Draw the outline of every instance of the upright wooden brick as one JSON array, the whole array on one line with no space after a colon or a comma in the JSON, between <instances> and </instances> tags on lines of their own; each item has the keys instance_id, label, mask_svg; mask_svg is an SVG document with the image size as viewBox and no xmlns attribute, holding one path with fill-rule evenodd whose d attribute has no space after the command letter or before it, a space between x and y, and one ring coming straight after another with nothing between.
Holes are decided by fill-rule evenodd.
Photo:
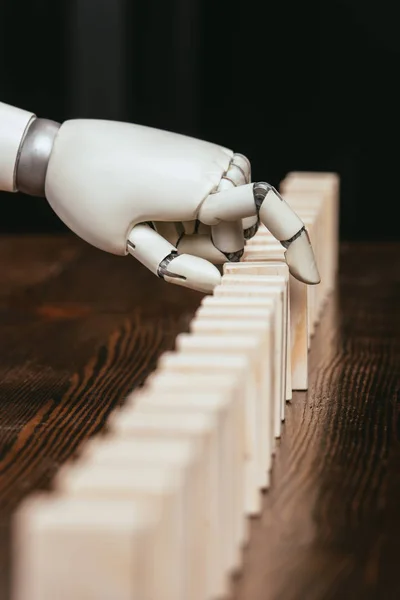
<instances>
[{"instance_id":1,"label":"upright wooden brick","mask_svg":"<svg viewBox=\"0 0 400 600\"><path fill-rule=\"evenodd\" d=\"M237 458L237 470L233 472L234 484L232 495L232 505L233 511L230 517L232 525L236 534L236 539L243 541L246 537L245 506L245 431L244 427L245 419L245 401L249 394L252 383L248 378L249 364L247 358L237 356L223 357L219 355L193 355L188 356L172 352L168 352L163 354L159 360L158 369L173 372L177 375L187 372L195 374L222 373L230 373L234 376L238 372L243 374L244 387L242 389L242 393L239 397L240 402L236 417L242 426L242 436L237 439L234 448L234 452ZM232 568L237 569L241 561L241 548L239 544L233 549L232 560Z\"/></svg>"},{"instance_id":2,"label":"upright wooden brick","mask_svg":"<svg viewBox=\"0 0 400 600\"><path fill-rule=\"evenodd\" d=\"M292 396L292 376L291 353L291 309L289 283L289 270L287 265L281 261L269 261L263 264L246 262L240 263L226 263L224 266L224 274L229 275L246 275L250 277L263 276L276 276L285 278L285 288L286 314L285 325L286 329L284 333L286 340L286 371L285 396L286 400L291 400Z\"/></svg>"},{"instance_id":3,"label":"upright wooden brick","mask_svg":"<svg viewBox=\"0 0 400 600\"><path fill-rule=\"evenodd\" d=\"M259 514L261 507L261 497L259 490L261 483L259 478L261 459L261 447L259 422L259 405L264 392L262 388L263 380L261 370L261 342L260 338L256 339L252 336L216 336L209 333L202 335L180 334L176 340L176 349L180 352L196 354L215 355L218 351L223 356L244 356L248 357L249 371L248 375L254 383L249 390L249 395L245 403L247 427L247 441L246 454L250 464L245 473L249 478L245 486L245 505L247 514L252 515Z\"/></svg>"},{"instance_id":4,"label":"upright wooden brick","mask_svg":"<svg viewBox=\"0 0 400 600\"><path fill-rule=\"evenodd\" d=\"M198 498L200 447L197 440L135 439L106 438L98 437L87 443L78 465L74 466L66 465L60 472L56 481L57 488L65 495L89 496L93 499L97 496L107 495L130 494L146 502L161 492L157 488L155 493L153 487L158 483L152 479L151 467L163 467L166 471L172 469L181 472L184 484L184 499L181 511L185 548L183 570L185 578L185 595L190 594L194 597L201 597L201 585L197 579L204 577L205 556L204 549L205 524ZM127 491L121 489L125 484ZM108 477L101 473L110 473Z\"/></svg>"},{"instance_id":5,"label":"upright wooden brick","mask_svg":"<svg viewBox=\"0 0 400 600\"><path fill-rule=\"evenodd\" d=\"M269 323L260 324L259 319L246 319L238 317L238 309L230 310L223 307L216 309L210 308L206 311L199 312L191 324L191 331L197 335L232 335L251 335L260 340L263 357L263 371L264 375L263 386L267 386L270 390L274 383L272 376L273 371L272 358L273 345L271 341L271 328ZM273 417L274 397L269 394L263 398L262 409L260 417L260 440L261 444L260 453L262 460L259 466L261 470L258 476L263 488L269 487L269 475L273 450L273 444L275 425ZM270 356L270 365L266 360L266 356Z\"/></svg>"},{"instance_id":6,"label":"upright wooden brick","mask_svg":"<svg viewBox=\"0 0 400 600\"><path fill-rule=\"evenodd\" d=\"M158 507L128 500L95 500L76 498L66 498L51 495L30 498L22 505L14 517L13 538L13 600L69 600L74 599L97 600L101 599L130 600L137 597L146 600L161 600L166 597L173 600L166 581L164 590L160 570L161 565L156 562L158 538Z\"/></svg>"},{"instance_id":7,"label":"upright wooden brick","mask_svg":"<svg viewBox=\"0 0 400 600\"><path fill-rule=\"evenodd\" d=\"M235 451L237 444L236 440L242 435L242 424L237 417L243 392L242 387L244 380L244 375L237 372L233 377L231 373L224 373L204 375L199 373L186 372L177 377L174 371L157 370L147 380L146 385L142 392L133 394L127 401L134 410L138 404L142 404L157 406L166 404L170 405L172 401L179 406L183 404L188 410L191 406L197 410L218 407L218 417L222 433L219 439L219 455L218 472L220 496L220 504L218 508L218 515L221 532L218 540L221 544L223 555L224 571L222 585L223 595L227 593L228 585L227 575L231 572L233 550L247 542L248 536L248 529L244 530L244 538L239 537L232 525L227 504L232 501L234 490L234 475L241 467L235 462L239 460ZM244 460L241 456L240 463Z\"/></svg>"},{"instance_id":8,"label":"upright wooden brick","mask_svg":"<svg viewBox=\"0 0 400 600\"><path fill-rule=\"evenodd\" d=\"M219 391L210 391L210 387L204 387L204 380L197 383L196 390L185 393L179 386L165 387L161 390L156 389L143 391L138 394L134 406L129 407L122 411L118 411L110 424L111 429L118 426L120 435L130 435L130 418L138 413L143 414L167 415L174 418L175 422L180 422L182 415L207 416L211 423L208 442L209 450L209 471L211 475L211 485L212 491L211 510L207 544L210 564L212 568L211 576L211 589L208 596L214 598L224 597L228 590L225 558L227 554L225 545L228 538L223 526L223 516L229 491L225 485L225 463L227 454L233 452L227 444L233 402L230 390L225 387Z\"/></svg>"},{"instance_id":9,"label":"upright wooden brick","mask_svg":"<svg viewBox=\"0 0 400 600\"><path fill-rule=\"evenodd\" d=\"M308 298L306 285L289 274L289 286L290 306L289 317L290 327L291 375L291 385L293 390L304 390L308 389L308 315L307 302ZM237 272L243 266L249 266L249 273L255 274L259 273L264 274L264 265L284 264L286 269L287 267L282 255L281 260L272 259L268 249L261 246L257 246L255 252L249 251L245 257L244 262L236 265L238 267ZM230 273L231 266L227 263L226 267ZM283 251L282 246L279 250Z\"/></svg>"},{"instance_id":10,"label":"upright wooden brick","mask_svg":"<svg viewBox=\"0 0 400 600\"><path fill-rule=\"evenodd\" d=\"M218 286L214 291L215 296L236 297L243 297L274 298L276 303L274 313L275 322L274 327L275 334L274 339L275 344L274 351L274 369L275 373L274 378L276 388L274 396L278 404L274 412L275 426L275 435L280 436L283 407L285 403L286 363L285 358L284 319L284 285L263 285L259 282L258 285L251 285L237 281L231 285L226 284Z\"/></svg>"}]
</instances>

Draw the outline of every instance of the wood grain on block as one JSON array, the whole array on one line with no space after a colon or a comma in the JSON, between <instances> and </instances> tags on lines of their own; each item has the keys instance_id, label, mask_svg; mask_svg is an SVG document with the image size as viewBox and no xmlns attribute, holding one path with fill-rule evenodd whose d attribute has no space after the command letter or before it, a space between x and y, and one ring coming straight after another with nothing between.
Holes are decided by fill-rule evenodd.
<instances>
[{"instance_id":1,"label":"wood grain on block","mask_svg":"<svg viewBox=\"0 0 400 600\"><path fill-rule=\"evenodd\" d=\"M289 276L290 313L289 311L290 333L291 365L291 384L293 390L306 390L308 385L308 332L307 287L304 283L300 282L291 275ZM238 265L248 265L255 274L258 264L262 270L266 261L269 264L275 264L276 261L269 259L268 250L261 247L254 253L250 253L245 257L244 262Z\"/></svg>"},{"instance_id":2,"label":"wood grain on block","mask_svg":"<svg viewBox=\"0 0 400 600\"><path fill-rule=\"evenodd\" d=\"M275 262L280 261L286 266L285 257L285 252L280 243L273 238L268 237L265 244L262 238L258 240L256 235L254 244L248 246L246 245L242 263L236 263L239 265L250 262ZM291 332L291 324L290 326L291 313L289 313L289 324L288 322L289 331L288 335L290 338ZM290 281L294 278L289 274L289 295L290 293ZM289 296L289 304L292 302ZM288 348L290 349L291 345L290 341ZM307 305L307 311L309 310Z\"/></svg>"},{"instance_id":3,"label":"wood grain on block","mask_svg":"<svg viewBox=\"0 0 400 600\"><path fill-rule=\"evenodd\" d=\"M176 373L157 370L154 374L147 379L146 385L142 393L132 395L130 402L151 403L158 405L163 402L171 402L171 395L175 395L176 401L185 402L189 408L191 402L197 409L200 401L205 408L217 393L222 399L221 416L223 428L223 434L220 440L220 467L219 471L222 494L219 516L223 533L220 539L224 549L224 556L225 574L229 573L232 568L232 550L248 542L248 529L245 528L243 539L233 526L233 507L226 502L226 498L232 498L235 491L235 478L239 472L243 472L244 456L239 456L236 451L237 443L243 436L243 423L239 420L243 390L244 374L236 372L233 376L229 372L225 374L209 375L188 372L182 373L177 377Z\"/></svg>"},{"instance_id":4,"label":"wood grain on block","mask_svg":"<svg viewBox=\"0 0 400 600\"><path fill-rule=\"evenodd\" d=\"M271 329L269 324L260 324L257 319L252 320L237 318L237 309L229 313L230 309L222 306L218 310L211 307L203 315L199 312L191 324L191 331L196 335L224 336L228 335L245 336L251 335L260 341L263 357L263 373L264 377L263 386L273 392L273 379L271 375L273 371L273 365L266 362L264 358L269 357L272 364L272 350ZM269 393L259 397L263 401L260 407L261 411L260 435L262 462L261 481L265 483L262 487L269 487L270 472L274 447L274 429L275 425L273 417L274 404L272 395Z\"/></svg>"},{"instance_id":5,"label":"wood grain on block","mask_svg":"<svg viewBox=\"0 0 400 600\"><path fill-rule=\"evenodd\" d=\"M308 389L308 379L309 357L308 353L309 339L308 316L308 286L290 275L289 284L290 294L291 316L290 324L291 326L291 344L292 384L293 390L303 391Z\"/></svg>"},{"instance_id":6,"label":"wood grain on block","mask_svg":"<svg viewBox=\"0 0 400 600\"><path fill-rule=\"evenodd\" d=\"M100 500L124 500L153 506L157 513L157 525L153 550L155 562L158 566L158 576L165 585L165 594L172 599L176 596L183 599L190 589L189 580L195 570L189 559L190 555L184 535L185 524L184 519L186 508L188 490L184 475L179 468L138 462L124 465L80 465L79 463L71 465L64 474L61 491L66 498L84 498L93 502Z\"/></svg>"},{"instance_id":7,"label":"wood grain on block","mask_svg":"<svg viewBox=\"0 0 400 600\"><path fill-rule=\"evenodd\" d=\"M260 400L263 404L261 408L261 414L265 415L267 426L264 425L264 420L260 425L262 432L260 438L265 449L262 453L263 472L262 477L266 488L269 484L269 471L275 446L275 428L274 421L275 407L279 402L279 397L276 397L276 386L275 382L277 370L274 364L274 356L276 344L275 337L275 301L270 298L257 298L218 296L204 296L190 328L198 335L203 333L196 326L196 321L203 319L209 322L204 335L210 334L216 337L223 335L246 336L250 333L261 340L260 365L262 376L262 387L263 391L260 395ZM213 324L214 330L208 329Z\"/></svg>"},{"instance_id":8,"label":"wood grain on block","mask_svg":"<svg viewBox=\"0 0 400 600\"><path fill-rule=\"evenodd\" d=\"M311 311L310 315L312 328L311 329L311 334L314 335L316 326L318 322L318 317L323 300L323 287L321 284L307 286L308 293L311 297L309 304ZM320 241L320 234L322 234L322 230L318 229L318 225L317 221L314 217L314 215L308 215L304 214L303 220L308 230L311 242L315 248L317 262L323 266L321 242Z\"/></svg>"},{"instance_id":9,"label":"wood grain on block","mask_svg":"<svg viewBox=\"0 0 400 600\"><path fill-rule=\"evenodd\" d=\"M284 261L284 250L280 244L278 243L265 228L255 235L256 241L245 250L243 262L257 261L264 257L268 260L273 258L278 259L282 258ZM317 286L306 286L307 292L308 331L308 348L310 344L312 328L312 323L315 326L316 319L314 318L316 303L315 299L319 285ZM310 228L310 237L313 237L314 229L312 225ZM309 225L309 218L304 216L305 223Z\"/></svg>"},{"instance_id":10,"label":"wood grain on block","mask_svg":"<svg viewBox=\"0 0 400 600\"><path fill-rule=\"evenodd\" d=\"M261 368L261 338L250 336L216 336L208 334L200 335L180 334L176 340L176 348L178 352L201 354L214 354L218 352L222 355L244 356L248 358L249 369L248 376L254 383L249 390L249 397L245 400L246 423L247 432L246 437L246 472L245 501L246 513L250 515L259 514L261 507L261 497L259 490L264 484L262 473L264 469L261 453L261 442L260 437L263 433L260 429L260 405L263 391L262 386L263 382Z\"/></svg>"},{"instance_id":11,"label":"wood grain on block","mask_svg":"<svg viewBox=\"0 0 400 600\"><path fill-rule=\"evenodd\" d=\"M276 241L266 228L262 228L256 235L253 243L246 247L243 260L246 262L251 261L256 261L265 256L269 260L273 258L278 259L284 259L284 250L280 243ZM309 325L308 330L309 341L308 346L310 345L311 336L316 320L314 316L316 312L316 298L319 287L319 285L315 286L307 286L307 294L308 298L307 302L308 320ZM309 216L303 215L305 224L307 225L311 239L315 247L318 247L314 240L315 236L315 230L314 221Z\"/></svg>"},{"instance_id":12,"label":"wood grain on block","mask_svg":"<svg viewBox=\"0 0 400 600\"><path fill-rule=\"evenodd\" d=\"M308 303L307 302L308 312L309 336L309 346L310 348L311 339L315 332L316 323L317 321L316 317L318 310L318 294L319 284L317 285L307 285ZM313 219L308 217L304 216L303 221L307 227L312 245L317 249L317 256L318 252L317 233Z\"/></svg>"},{"instance_id":13,"label":"wood grain on block","mask_svg":"<svg viewBox=\"0 0 400 600\"><path fill-rule=\"evenodd\" d=\"M199 510L197 522L200 528L202 544L198 551L199 555L205 554L205 572L198 574L197 579L201 578L201 583L198 587L200 592L206 583L205 596L215 595L217 578L214 571L216 562L215 552L209 546L211 541L210 534L210 527L213 511L217 501L217 492L213 475L214 465L217 459L215 452L216 448L215 441L215 421L210 414L203 413L180 413L179 415L163 410L158 413L141 411L139 406L133 411L120 411L109 423L109 428L114 436L131 438L136 439L140 438L160 440L165 438L170 439L197 439L200 446L196 494ZM200 560L197 569L202 568Z\"/></svg>"},{"instance_id":14,"label":"wood grain on block","mask_svg":"<svg viewBox=\"0 0 400 600\"><path fill-rule=\"evenodd\" d=\"M325 274L324 266L326 262L325 254L321 252L322 248L321 239L323 244L323 232L318 224L319 213L316 206L310 201L309 205L292 206L302 219L308 230L316 258L317 265L319 266L321 273L321 283L316 286L308 286L308 293L310 297L309 305L311 326L309 327L310 333L312 333L322 306L324 297L326 297L323 286L327 278ZM267 254L269 258L275 257L284 259L284 250L280 243L275 239L265 227L261 227L256 235L250 240L246 244L243 261L257 260L256 252ZM320 205L322 196L314 194L313 199L317 199Z\"/></svg>"},{"instance_id":15,"label":"wood grain on block","mask_svg":"<svg viewBox=\"0 0 400 600\"><path fill-rule=\"evenodd\" d=\"M125 469L126 473L115 482L115 489L126 478L125 485L133 493L136 486L136 494L145 501L149 501L152 491L152 486L150 470L151 466L178 470L182 475L185 486L184 502L181 513L185 537L184 542L186 554L185 567L185 594L189 593L198 599L200 595L198 577L202 575L204 583L206 559L204 552L205 525L204 520L198 517L203 513L198 500L199 476L199 463L202 459L198 439L180 440L150 438L126 439L111 436L96 438L87 443L78 465L66 465L60 472L56 480L56 488L67 496L95 495L100 494L100 489L104 486L104 494L111 493L112 483L118 476L101 476L102 469L110 473L119 469ZM135 480L135 472L146 466L146 470L137 475ZM117 493L121 493L120 487Z\"/></svg>"},{"instance_id":16,"label":"wood grain on block","mask_svg":"<svg viewBox=\"0 0 400 600\"><path fill-rule=\"evenodd\" d=\"M278 285L264 284L260 282L255 285L233 281L230 285L226 284L215 287L214 295L219 296L268 298L274 298L276 302L274 314L275 318L274 331L275 331L274 340L275 344L274 353L275 385L276 387L274 396L277 403L276 410L274 411L275 425L275 435L280 436L282 415L282 407L285 403L286 363L284 327L284 313L285 309L284 296L284 284Z\"/></svg>"},{"instance_id":17,"label":"wood grain on block","mask_svg":"<svg viewBox=\"0 0 400 600\"><path fill-rule=\"evenodd\" d=\"M250 247L254 245L264 244L268 244L277 248L281 250L283 256L286 249L282 245L271 233L266 227L261 224L260 225L256 235L252 238L246 241L246 247L248 246Z\"/></svg>"},{"instance_id":18,"label":"wood grain on block","mask_svg":"<svg viewBox=\"0 0 400 600\"><path fill-rule=\"evenodd\" d=\"M290 172L280 184L285 193L294 190L298 191L323 192L326 197L329 206L331 210L332 222L334 226L332 229L337 244L339 237L338 224L340 205L339 201L340 185L340 180L338 174L334 173L302 172Z\"/></svg>"},{"instance_id":19,"label":"wood grain on block","mask_svg":"<svg viewBox=\"0 0 400 600\"><path fill-rule=\"evenodd\" d=\"M245 515L245 468L246 430L245 421L246 417L245 404L251 393L251 388L254 384L248 376L250 370L249 359L244 356L222 356L217 353L205 355L197 354L189 355L173 352L166 352L159 358L158 369L174 373L179 377L181 373L188 372L193 374L193 385L196 373L228 373L233 375L238 372L243 376L242 393L238 396L239 402L236 418L241 425L241 435L236 441L234 448L239 470L233 474L234 486L232 497L233 518L232 525L237 533L236 537L242 544L247 537L246 531L247 525ZM232 568L237 569L241 562L241 543L233 549Z\"/></svg>"},{"instance_id":20,"label":"wood grain on block","mask_svg":"<svg viewBox=\"0 0 400 600\"><path fill-rule=\"evenodd\" d=\"M329 292L329 285L330 275L329 273L330 251L328 247L329 243L329 221L328 204L321 193L303 192L291 191L284 197L301 218L305 216L314 216L317 242L314 251L318 267L321 277L321 281L317 288L318 292L321 296L321 303L324 302Z\"/></svg>"},{"instance_id":21,"label":"wood grain on block","mask_svg":"<svg viewBox=\"0 0 400 600\"><path fill-rule=\"evenodd\" d=\"M273 379L273 368L270 363L271 359L271 351L268 340L268 351L264 352L265 344L264 332L260 336L260 325L261 319L265 318L265 308L256 308L252 307L250 312L248 306L236 307L221 304L217 306L213 305L201 306L198 310L194 320L201 324L196 328L196 336L201 335L213 335L214 337L235 335L239 337L251 335L257 342L260 348L258 360L260 363L263 377L262 384L262 392L256 384L255 390L257 395L256 414L259 418L257 436L260 443L260 457L256 462L258 475L257 480L261 488L269 487L269 472L271 464L274 441L274 428L273 423L275 407L278 411L281 404L274 405L274 396L270 392ZM213 322L215 331L211 334L209 328L209 322ZM201 325L203 319L207 322L205 326L205 332L202 334ZM243 329L243 323L248 324L250 320L253 327L248 326ZM248 458L249 462L252 458L249 454ZM255 378L258 383L257 372ZM237 325L232 325L233 320ZM229 323L227 328L226 321Z\"/></svg>"},{"instance_id":22,"label":"wood grain on block","mask_svg":"<svg viewBox=\"0 0 400 600\"><path fill-rule=\"evenodd\" d=\"M312 314L312 323L313 327L312 334L314 334L315 328L318 322L325 295L326 273L326 268L324 264L323 241L323 228L319 226L319 220L312 215L308 216L304 215L304 222L310 235L310 239L315 247L315 254L318 266L321 270L320 274L321 278L321 282L316 285L308 286L308 292L313 295ZM324 283L322 283L322 278L324 279Z\"/></svg>"},{"instance_id":23,"label":"wood grain on block","mask_svg":"<svg viewBox=\"0 0 400 600\"><path fill-rule=\"evenodd\" d=\"M68 600L75 599L96 600L100 598L117 598L121 600L131 600L135 598L162 600L169 591L167 581L165 591L160 577L163 566L156 562L157 534L159 507L129 500L66 498L52 494L47 496L32 497L21 506L14 518L14 549L13 600ZM166 560L172 567L173 557L167 556Z\"/></svg>"},{"instance_id":24,"label":"wood grain on block","mask_svg":"<svg viewBox=\"0 0 400 600\"><path fill-rule=\"evenodd\" d=\"M245 332L256 332L264 328L266 343L270 345L270 351L263 350L263 365L265 370L270 376L273 388L272 396L273 400L270 406L273 429L272 437L280 437L281 427L281 405L283 394L282 383L283 361L281 323L278 317L277 305L280 300L276 296L272 297L257 286L257 295L249 297L247 293L250 289L248 285L244 291L241 287L223 286L215 287L213 298L232 302L232 306L218 311L208 315L207 318L216 321L215 326L227 326L224 322L228 320L233 332L237 333L241 330ZM194 332L194 323L202 316L199 308L190 326ZM257 302L267 302L266 306L256 306ZM238 316L239 304L242 304L240 318ZM273 306L268 305L272 302Z\"/></svg>"},{"instance_id":25,"label":"wood grain on block","mask_svg":"<svg viewBox=\"0 0 400 600\"><path fill-rule=\"evenodd\" d=\"M255 263L225 263L224 268L224 274L229 275L270 276L277 276L285 278L286 296L286 303L287 307L285 324L286 328L285 334L286 338L286 375L285 394L286 400L292 400L292 384L291 345L291 308L289 284L289 270L287 265L281 261L271 260L265 264Z\"/></svg>"},{"instance_id":26,"label":"wood grain on block","mask_svg":"<svg viewBox=\"0 0 400 600\"><path fill-rule=\"evenodd\" d=\"M172 392L164 389L160 393L157 389L152 392L147 391L137 394L137 399L134 406L117 412L110 427L118 423L122 414L124 418L124 426L121 432L129 428L130 417L137 413L173 415L176 422L184 415L206 415L212 423L209 439L210 452L209 456L210 462L211 484L214 496L211 506L208 547L212 569L212 597L218 598L226 595L228 589L227 572L228 566L225 562L227 554L224 544L229 537L223 527L225 509L228 490L225 484L226 479L225 468L226 456L233 453L228 443L232 420L232 410L233 402L229 391L223 390L218 393L207 388L202 390L201 386L197 385L196 390L187 394L178 389L174 388Z\"/></svg>"},{"instance_id":27,"label":"wood grain on block","mask_svg":"<svg viewBox=\"0 0 400 600\"><path fill-rule=\"evenodd\" d=\"M282 245L269 235L267 236L257 234L255 237L245 243L244 256L258 249L266 251L268 250L268 255L269 259L274 260L285 260L285 250Z\"/></svg>"}]
</instances>

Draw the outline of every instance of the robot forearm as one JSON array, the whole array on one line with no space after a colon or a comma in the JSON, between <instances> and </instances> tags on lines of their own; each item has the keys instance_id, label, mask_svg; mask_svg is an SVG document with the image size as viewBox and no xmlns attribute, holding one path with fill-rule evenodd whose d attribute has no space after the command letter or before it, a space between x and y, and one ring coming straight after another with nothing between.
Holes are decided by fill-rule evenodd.
<instances>
[{"instance_id":1,"label":"robot forearm","mask_svg":"<svg viewBox=\"0 0 400 600\"><path fill-rule=\"evenodd\" d=\"M32 113L10 106L0 102L0 189L4 191L8 191L12 192L17 191L16 180L16 175L18 159L22 140L31 123L35 117Z\"/></svg>"},{"instance_id":2,"label":"robot forearm","mask_svg":"<svg viewBox=\"0 0 400 600\"><path fill-rule=\"evenodd\" d=\"M45 197L45 183L47 169L55 138L60 127L59 123L45 119L39 119L32 113L5 104L0 102L0 129L2 133L0 139L0 189L4 191L20 191L29 195Z\"/></svg>"}]
</instances>

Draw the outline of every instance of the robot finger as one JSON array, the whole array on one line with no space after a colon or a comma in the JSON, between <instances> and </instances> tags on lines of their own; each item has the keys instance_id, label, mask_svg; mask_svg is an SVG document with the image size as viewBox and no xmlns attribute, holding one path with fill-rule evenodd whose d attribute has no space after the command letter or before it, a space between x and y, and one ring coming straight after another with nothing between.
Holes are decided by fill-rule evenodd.
<instances>
[{"instance_id":1,"label":"robot finger","mask_svg":"<svg viewBox=\"0 0 400 600\"><path fill-rule=\"evenodd\" d=\"M303 222L272 186L264 182L248 184L237 187L208 196L201 206L199 217L203 222L211 224L220 219L231 221L257 215L262 223L269 229L272 234L286 249L285 258L292 276L307 284L317 284L321 280L319 275L310 241Z\"/></svg>"},{"instance_id":2,"label":"robot finger","mask_svg":"<svg viewBox=\"0 0 400 600\"><path fill-rule=\"evenodd\" d=\"M242 219L243 235L245 240L249 240L255 236L258 230L259 226L259 220L258 215L254 215L256 216L247 217Z\"/></svg>"},{"instance_id":3,"label":"robot finger","mask_svg":"<svg viewBox=\"0 0 400 600\"><path fill-rule=\"evenodd\" d=\"M243 229L241 220L231 222L223 221L211 227L211 242L225 257L224 263L227 259L230 262L239 262L244 252L244 244Z\"/></svg>"},{"instance_id":4,"label":"robot finger","mask_svg":"<svg viewBox=\"0 0 400 600\"><path fill-rule=\"evenodd\" d=\"M180 254L175 247L150 226L146 224L135 225L129 234L127 244L127 251L152 272L159 277L170 283L193 289L205 293L211 293L215 287L220 283L221 275L216 267L202 258L185 254Z\"/></svg>"},{"instance_id":5,"label":"robot finger","mask_svg":"<svg viewBox=\"0 0 400 600\"><path fill-rule=\"evenodd\" d=\"M199 256L215 264L224 264L226 261L235 262L239 261L243 253L243 249L244 241L240 221L231 223L221 222L213 227L208 226L198 222L195 227L188 227L183 223L161 222L155 222L151 224L158 233L171 244L177 248L179 247L179 252Z\"/></svg>"},{"instance_id":6,"label":"robot finger","mask_svg":"<svg viewBox=\"0 0 400 600\"><path fill-rule=\"evenodd\" d=\"M227 258L213 243L211 236L211 228L208 228L208 233L188 235L183 235L180 239L177 245L179 252L196 256L206 260L214 264L223 264L227 262ZM205 225L203 229L204 231Z\"/></svg>"},{"instance_id":7,"label":"robot finger","mask_svg":"<svg viewBox=\"0 0 400 600\"><path fill-rule=\"evenodd\" d=\"M248 184L251 182L251 165L249 160L242 154L234 154L228 170L225 176L226 178L232 180L236 186ZM242 221L243 236L245 240L251 239L256 234L259 224L258 214L252 215L254 216L245 217ZM226 189L220 186L219 191Z\"/></svg>"},{"instance_id":8,"label":"robot finger","mask_svg":"<svg viewBox=\"0 0 400 600\"><path fill-rule=\"evenodd\" d=\"M251 164L249 160L243 154L235 153L232 158L231 164L238 168L242 171L244 179L244 183L251 183Z\"/></svg>"},{"instance_id":9,"label":"robot finger","mask_svg":"<svg viewBox=\"0 0 400 600\"><path fill-rule=\"evenodd\" d=\"M236 220L216 220L214 223L210 223L211 227L211 239L214 246L221 252L222 252L228 261L237 262L242 257L244 250L244 240L242 220L239 218ZM228 191L236 188L236 186L243 185L245 181L245 173L241 168L231 163L229 169L223 176L218 187L218 191ZM219 194L213 194L216 196Z\"/></svg>"},{"instance_id":10,"label":"robot finger","mask_svg":"<svg viewBox=\"0 0 400 600\"><path fill-rule=\"evenodd\" d=\"M169 222L153 222L149 224L160 236L166 240L175 247L179 238L182 233L183 228L181 223Z\"/></svg>"}]
</instances>

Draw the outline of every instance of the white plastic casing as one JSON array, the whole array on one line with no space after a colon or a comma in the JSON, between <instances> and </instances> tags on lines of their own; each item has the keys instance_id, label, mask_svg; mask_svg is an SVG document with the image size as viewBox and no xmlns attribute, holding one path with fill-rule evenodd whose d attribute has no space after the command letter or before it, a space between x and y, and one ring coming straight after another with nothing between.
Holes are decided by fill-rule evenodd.
<instances>
[{"instance_id":1,"label":"white plastic casing","mask_svg":"<svg viewBox=\"0 0 400 600\"><path fill-rule=\"evenodd\" d=\"M221 283L221 276L217 268L200 257L184 254L175 258L170 264L170 270L178 275L184 276L187 279L183 280L172 278L167 275L164 276L165 281L186 287L206 293L212 293L215 287Z\"/></svg>"},{"instance_id":2,"label":"white plastic casing","mask_svg":"<svg viewBox=\"0 0 400 600\"><path fill-rule=\"evenodd\" d=\"M178 278L165 274L164 278L167 282L201 291L207 293L212 292L216 285L220 283L221 277L217 268L202 258L190 255L182 254L172 259L167 268L167 272L183 277L184 279ZM138 225L132 229L129 235L129 241L134 245L129 247L129 253L142 263L151 271L155 274L158 274L159 264L173 251L177 249L147 225Z\"/></svg>"},{"instance_id":3,"label":"white plastic casing","mask_svg":"<svg viewBox=\"0 0 400 600\"><path fill-rule=\"evenodd\" d=\"M103 250L125 256L128 235L134 225L148 221L190 221L196 218L201 202L217 187L233 156L233 152L220 146L181 135L133 124L94 120L73 120L64 123L57 134L48 166L45 188L46 196L53 209L69 228L86 241Z\"/></svg>"},{"instance_id":4,"label":"white plastic casing","mask_svg":"<svg viewBox=\"0 0 400 600\"><path fill-rule=\"evenodd\" d=\"M289 239L297 233L304 225L302 221L288 204L271 189L267 194L262 204L259 212L260 220L267 227L274 237L280 241L284 241Z\"/></svg>"},{"instance_id":5,"label":"white plastic casing","mask_svg":"<svg viewBox=\"0 0 400 600\"><path fill-rule=\"evenodd\" d=\"M134 256L151 271L157 275L159 266L162 260L168 256L172 251L176 251L176 248L147 225L139 225L132 229L128 238L133 246L129 249L129 253Z\"/></svg>"},{"instance_id":6,"label":"white plastic casing","mask_svg":"<svg viewBox=\"0 0 400 600\"><path fill-rule=\"evenodd\" d=\"M253 183L236 187L231 187L227 189L220 191L207 199L201 207L200 212L201 221L209 225L214 225L222 220L229 221L234 221L243 217L248 217L252 215L256 215L256 208L253 191Z\"/></svg>"},{"instance_id":7,"label":"white plastic casing","mask_svg":"<svg viewBox=\"0 0 400 600\"><path fill-rule=\"evenodd\" d=\"M29 112L0 102L0 190L13 192L16 191L15 180L15 173L18 154L21 143L29 124L35 115Z\"/></svg>"}]
</instances>

